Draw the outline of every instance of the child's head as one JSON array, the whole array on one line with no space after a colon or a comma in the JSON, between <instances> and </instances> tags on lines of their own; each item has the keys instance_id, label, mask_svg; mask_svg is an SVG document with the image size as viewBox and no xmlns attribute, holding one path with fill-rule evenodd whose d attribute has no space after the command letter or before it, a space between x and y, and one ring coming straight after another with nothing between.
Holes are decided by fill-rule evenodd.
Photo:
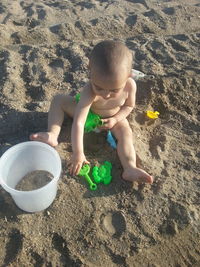
<instances>
[{"instance_id":1,"label":"child's head","mask_svg":"<svg viewBox=\"0 0 200 267\"><path fill-rule=\"evenodd\" d=\"M91 53L89 66L90 68L90 77L93 90L96 94L106 98L114 97L120 90L124 88L128 78L131 74L131 72L133 57L131 52L122 42L118 41L111 41L103 41L97 44L94 48Z\"/></svg>"}]
</instances>

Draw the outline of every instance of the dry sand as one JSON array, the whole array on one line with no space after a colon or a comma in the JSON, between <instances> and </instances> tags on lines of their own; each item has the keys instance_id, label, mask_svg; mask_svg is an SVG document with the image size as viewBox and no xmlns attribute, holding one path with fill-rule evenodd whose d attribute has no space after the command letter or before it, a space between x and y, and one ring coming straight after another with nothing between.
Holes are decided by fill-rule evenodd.
<instances>
[{"instance_id":1,"label":"dry sand","mask_svg":"<svg viewBox=\"0 0 200 267\"><path fill-rule=\"evenodd\" d=\"M65 91L75 94L87 80L88 55L94 45L101 40L117 38L126 42L127 46L135 52L135 68L149 75L138 83L137 106L129 119L133 129L139 164L155 177L154 185L136 186L125 182L120 178L122 170L115 151L106 143L104 135L90 134L85 137L87 159L101 163L105 160L110 160L113 164L113 182L108 186L100 186L98 191L91 192L82 178L68 176L67 163L71 154L70 135L71 120L67 119L62 131L57 149L62 158L63 171L56 200L47 210L34 214L29 214L18 209L6 191L0 188L0 266L60 266L109 267L120 266L124 267L169 266L179 267L190 266L200 266L200 223L199 130L199 85L200 77L199 62L200 40L200 0L194 0L87 0L42 0L10 1L2 0L0 4L0 130L1 154L14 144L28 140L29 133L46 129L47 113L52 96L56 93ZM160 118L152 124L145 120L143 113L147 108L160 111Z\"/></svg>"}]
</instances>

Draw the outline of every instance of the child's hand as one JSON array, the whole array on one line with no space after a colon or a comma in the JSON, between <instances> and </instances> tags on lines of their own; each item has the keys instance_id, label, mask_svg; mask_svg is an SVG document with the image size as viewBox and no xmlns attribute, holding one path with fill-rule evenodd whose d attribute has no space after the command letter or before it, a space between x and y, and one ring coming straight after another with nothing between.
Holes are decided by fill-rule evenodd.
<instances>
[{"instance_id":1,"label":"child's hand","mask_svg":"<svg viewBox=\"0 0 200 267\"><path fill-rule=\"evenodd\" d=\"M73 153L73 155L71 159L70 174L73 175L78 175L79 172L83 164L89 164L89 162L86 158L84 154L79 154L79 153L77 154Z\"/></svg>"},{"instance_id":2,"label":"child's hand","mask_svg":"<svg viewBox=\"0 0 200 267\"><path fill-rule=\"evenodd\" d=\"M117 123L117 119L114 117L109 117L111 118L101 119L101 120L103 123L103 125L98 128L102 129L106 129L105 130L113 128L116 123Z\"/></svg>"}]
</instances>

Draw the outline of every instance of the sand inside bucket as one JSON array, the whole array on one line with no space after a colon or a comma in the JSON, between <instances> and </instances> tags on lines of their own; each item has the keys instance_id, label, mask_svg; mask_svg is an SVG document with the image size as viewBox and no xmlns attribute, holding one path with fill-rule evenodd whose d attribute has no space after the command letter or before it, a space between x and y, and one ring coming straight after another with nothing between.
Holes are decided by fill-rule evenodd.
<instances>
[{"instance_id":1,"label":"sand inside bucket","mask_svg":"<svg viewBox=\"0 0 200 267\"><path fill-rule=\"evenodd\" d=\"M16 186L15 188L16 190L25 191L30 191L38 189L44 186L50 182L53 178L53 176L50 172L42 170L38 170L27 173L23 178L22 178Z\"/></svg>"}]
</instances>

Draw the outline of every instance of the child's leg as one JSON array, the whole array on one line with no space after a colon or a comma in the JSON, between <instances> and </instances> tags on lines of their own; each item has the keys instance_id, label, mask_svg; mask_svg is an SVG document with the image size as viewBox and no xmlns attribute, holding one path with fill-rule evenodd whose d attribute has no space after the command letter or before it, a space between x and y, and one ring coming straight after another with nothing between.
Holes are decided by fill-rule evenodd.
<instances>
[{"instance_id":1,"label":"child's leg","mask_svg":"<svg viewBox=\"0 0 200 267\"><path fill-rule=\"evenodd\" d=\"M143 170L139 168L136 167L136 155L132 139L133 139L132 132L132 131L126 118L116 124L111 130L115 136L118 142L117 143L117 152L124 170L123 175L122 177L126 180L134 182L143 183L152 183L153 181L153 177L151 176Z\"/></svg>"},{"instance_id":2,"label":"child's leg","mask_svg":"<svg viewBox=\"0 0 200 267\"><path fill-rule=\"evenodd\" d=\"M51 103L50 108L48 115L48 128L47 132L41 132L30 135L30 139L36 141L40 141L48 144L52 146L56 146L59 142L57 141L61 128L64 118L64 113L65 113L71 117L73 117L75 111L76 103L75 99L72 97L68 95L64 94L59 94L54 97Z\"/></svg>"}]
</instances>

